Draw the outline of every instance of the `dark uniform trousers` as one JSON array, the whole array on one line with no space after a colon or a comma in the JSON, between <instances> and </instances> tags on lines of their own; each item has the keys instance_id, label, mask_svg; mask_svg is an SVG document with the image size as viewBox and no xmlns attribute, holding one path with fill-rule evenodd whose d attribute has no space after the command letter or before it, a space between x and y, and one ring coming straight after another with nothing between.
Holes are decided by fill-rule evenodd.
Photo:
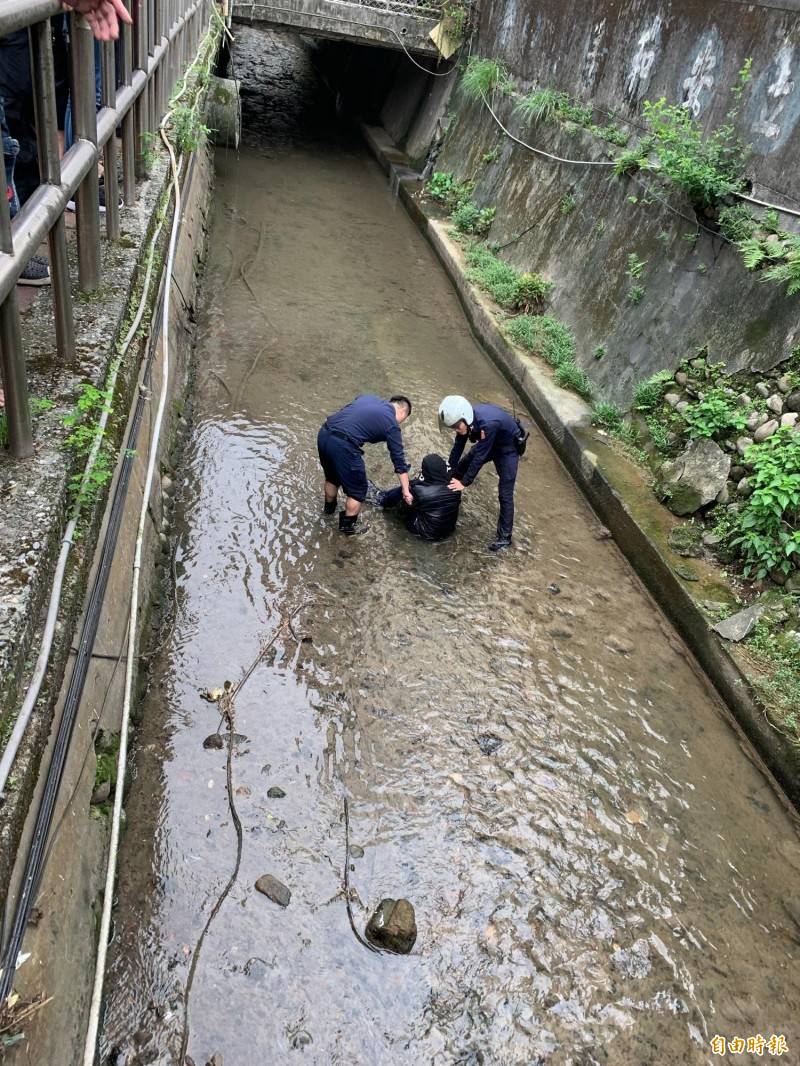
<instances>
[{"instance_id":1,"label":"dark uniform trousers","mask_svg":"<svg viewBox=\"0 0 800 1066\"><path fill-rule=\"evenodd\" d=\"M514 502L514 493L519 461L519 454L513 445L495 453L493 460L499 480L498 491L500 510L497 528L497 539L511 539L515 513ZM459 463L455 475L459 480L465 474L469 464L469 452Z\"/></svg>"}]
</instances>

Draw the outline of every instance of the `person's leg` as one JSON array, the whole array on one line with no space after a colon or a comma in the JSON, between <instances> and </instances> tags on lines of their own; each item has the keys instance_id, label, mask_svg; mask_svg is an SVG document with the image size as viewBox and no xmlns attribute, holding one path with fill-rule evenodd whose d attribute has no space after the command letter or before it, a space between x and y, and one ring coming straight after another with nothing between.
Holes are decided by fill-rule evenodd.
<instances>
[{"instance_id":1,"label":"person's leg","mask_svg":"<svg viewBox=\"0 0 800 1066\"><path fill-rule=\"evenodd\" d=\"M324 514L331 515L335 513L337 505L338 490L341 483L337 474L335 461L329 450L330 434L323 426L319 432L317 440L319 460L323 470L324 478Z\"/></svg>"},{"instance_id":2,"label":"person's leg","mask_svg":"<svg viewBox=\"0 0 800 1066\"><path fill-rule=\"evenodd\" d=\"M339 518L339 530L347 535L365 531L368 527L362 523L358 528L357 523L362 504L368 493L368 484L363 457L359 449L344 442L346 447L342 450L347 452L347 467L342 469L342 487L346 497L344 510L340 511Z\"/></svg>"},{"instance_id":3,"label":"person's leg","mask_svg":"<svg viewBox=\"0 0 800 1066\"><path fill-rule=\"evenodd\" d=\"M499 550L510 545L512 537L514 518L514 494L519 458L515 452L502 454L495 461L495 465L499 479L498 491L500 510L497 528L497 536L495 542L490 546L491 550Z\"/></svg>"},{"instance_id":4,"label":"person's leg","mask_svg":"<svg viewBox=\"0 0 800 1066\"><path fill-rule=\"evenodd\" d=\"M402 498L402 489L399 485L391 489L382 492L380 496L379 503L382 508L390 508L398 504Z\"/></svg>"}]
</instances>

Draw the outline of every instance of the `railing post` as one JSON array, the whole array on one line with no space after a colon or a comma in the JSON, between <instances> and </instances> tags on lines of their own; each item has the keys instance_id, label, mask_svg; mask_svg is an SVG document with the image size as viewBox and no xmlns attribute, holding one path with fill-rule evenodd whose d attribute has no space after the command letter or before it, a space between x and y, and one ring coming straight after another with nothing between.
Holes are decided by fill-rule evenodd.
<instances>
[{"instance_id":1,"label":"railing post","mask_svg":"<svg viewBox=\"0 0 800 1066\"><path fill-rule=\"evenodd\" d=\"M116 129L106 142L104 149L104 176L106 219L106 234L109 240L118 240L120 233L119 204L119 190L117 168ZM102 69L102 101L104 107L116 108L116 77L114 43L110 41L101 45Z\"/></svg>"},{"instance_id":2,"label":"railing post","mask_svg":"<svg viewBox=\"0 0 800 1066\"><path fill-rule=\"evenodd\" d=\"M40 176L42 181L57 186L61 183L54 67L50 25L49 21L43 21L29 28L34 104ZM55 321L57 352L61 363L72 362L75 356L74 328L70 276L67 250L65 221L62 213L48 234L53 305Z\"/></svg>"},{"instance_id":3,"label":"railing post","mask_svg":"<svg viewBox=\"0 0 800 1066\"><path fill-rule=\"evenodd\" d=\"M12 290L0 307L0 365L5 393L5 409L7 421L9 450L15 458L26 458L33 454L32 431L24 351L22 344L16 289ZM0 201L0 251L7 254L13 254L9 208L6 196L1 196Z\"/></svg>"},{"instance_id":4,"label":"railing post","mask_svg":"<svg viewBox=\"0 0 800 1066\"><path fill-rule=\"evenodd\" d=\"M71 18L72 90L73 118L76 138L85 139L97 147L96 91L93 36L83 17L72 13ZM78 244L79 287L84 291L93 292L100 286L99 180L97 166L93 165L77 190L76 197Z\"/></svg>"},{"instance_id":5,"label":"railing post","mask_svg":"<svg viewBox=\"0 0 800 1066\"><path fill-rule=\"evenodd\" d=\"M135 183L136 161L136 135L134 109L129 109L125 115L122 125L122 150L123 196L126 205L131 206L135 203L136 195ZM123 86L130 87L133 67L133 27L125 24L122 28L121 51L121 69ZM133 7L131 0L125 0L126 9L130 13Z\"/></svg>"},{"instance_id":6,"label":"railing post","mask_svg":"<svg viewBox=\"0 0 800 1066\"><path fill-rule=\"evenodd\" d=\"M136 178L146 178L148 171L144 141L151 129L149 122L149 102L152 86L147 84L135 103ZM135 47L135 68L147 72L149 31L148 26L149 0L136 0L136 13L134 17Z\"/></svg>"}]
</instances>

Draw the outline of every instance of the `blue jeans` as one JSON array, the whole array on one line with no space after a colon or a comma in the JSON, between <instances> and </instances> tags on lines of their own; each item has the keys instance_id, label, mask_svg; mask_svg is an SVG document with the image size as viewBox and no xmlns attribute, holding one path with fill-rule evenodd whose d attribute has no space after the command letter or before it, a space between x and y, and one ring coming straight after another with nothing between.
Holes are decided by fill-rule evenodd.
<instances>
[{"instance_id":1,"label":"blue jeans","mask_svg":"<svg viewBox=\"0 0 800 1066\"><path fill-rule=\"evenodd\" d=\"M380 498L380 506L383 508L389 508L394 506L400 502L402 498L402 487L399 485L383 492Z\"/></svg>"},{"instance_id":2,"label":"blue jeans","mask_svg":"<svg viewBox=\"0 0 800 1066\"><path fill-rule=\"evenodd\" d=\"M19 209L19 202L14 181L14 166L19 150L19 142L11 137L6 124L4 102L0 95L0 127L2 131L2 140L7 191L10 214L13 219Z\"/></svg>"}]
</instances>

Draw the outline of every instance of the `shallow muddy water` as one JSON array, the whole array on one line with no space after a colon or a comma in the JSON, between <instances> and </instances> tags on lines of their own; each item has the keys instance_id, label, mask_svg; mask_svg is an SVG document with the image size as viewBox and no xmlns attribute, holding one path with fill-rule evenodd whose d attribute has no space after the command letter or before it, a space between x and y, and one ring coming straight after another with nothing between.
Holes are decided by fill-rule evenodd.
<instances>
[{"instance_id":1,"label":"shallow muddy water","mask_svg":"<svg viewBox=\"0 0 800 1066\"><path fill-rule=\"evenodd\" d=\"M324 416L362 391L409 393L416 405L404 435L411 462L447 446L434 426L438 399L451 391L511 406L510 389L473 342L456 297L431 252L356 139L334 131L333 109L296 40L242 30L236 52L237 74L247 80L245 146L239 156L220 153L198 343L195 424L179 492L176 623L153 671L138 738L121 866L103 1060L126 1064L177 1061L190 954L236 858L236 833L227 804L224 751L203 748L220 717L200 692L240 680L290 610L300 609L235 700L234 796L243 827L242 870L205 940L189 1004L189 1055L201 1066L218 1053L226 1066L285 1063L355 1064L712 1063L711 1037L783 1034L794 1053L800 1044L800 932L785 909L800 897L800 847L793 824L727 723L723 709L547 446L534 433L518 479L515 548L498 559L485 552L496 522L496 476L488 467L467 494L457 536L440 546L416 542L390 517L371 512L369 533L345 540L324 517L314 437ZM382 897L409 898L416 910L418 939L410 957L372 954L352 934L344 899L344 797L349 799L353 917L360 930ZM265 872L278 877L293 893L286 910L253 889ZM391 467L383 447L371 447L366 456L373 480L391 485Z\"/></svg>"}]
</instances>

